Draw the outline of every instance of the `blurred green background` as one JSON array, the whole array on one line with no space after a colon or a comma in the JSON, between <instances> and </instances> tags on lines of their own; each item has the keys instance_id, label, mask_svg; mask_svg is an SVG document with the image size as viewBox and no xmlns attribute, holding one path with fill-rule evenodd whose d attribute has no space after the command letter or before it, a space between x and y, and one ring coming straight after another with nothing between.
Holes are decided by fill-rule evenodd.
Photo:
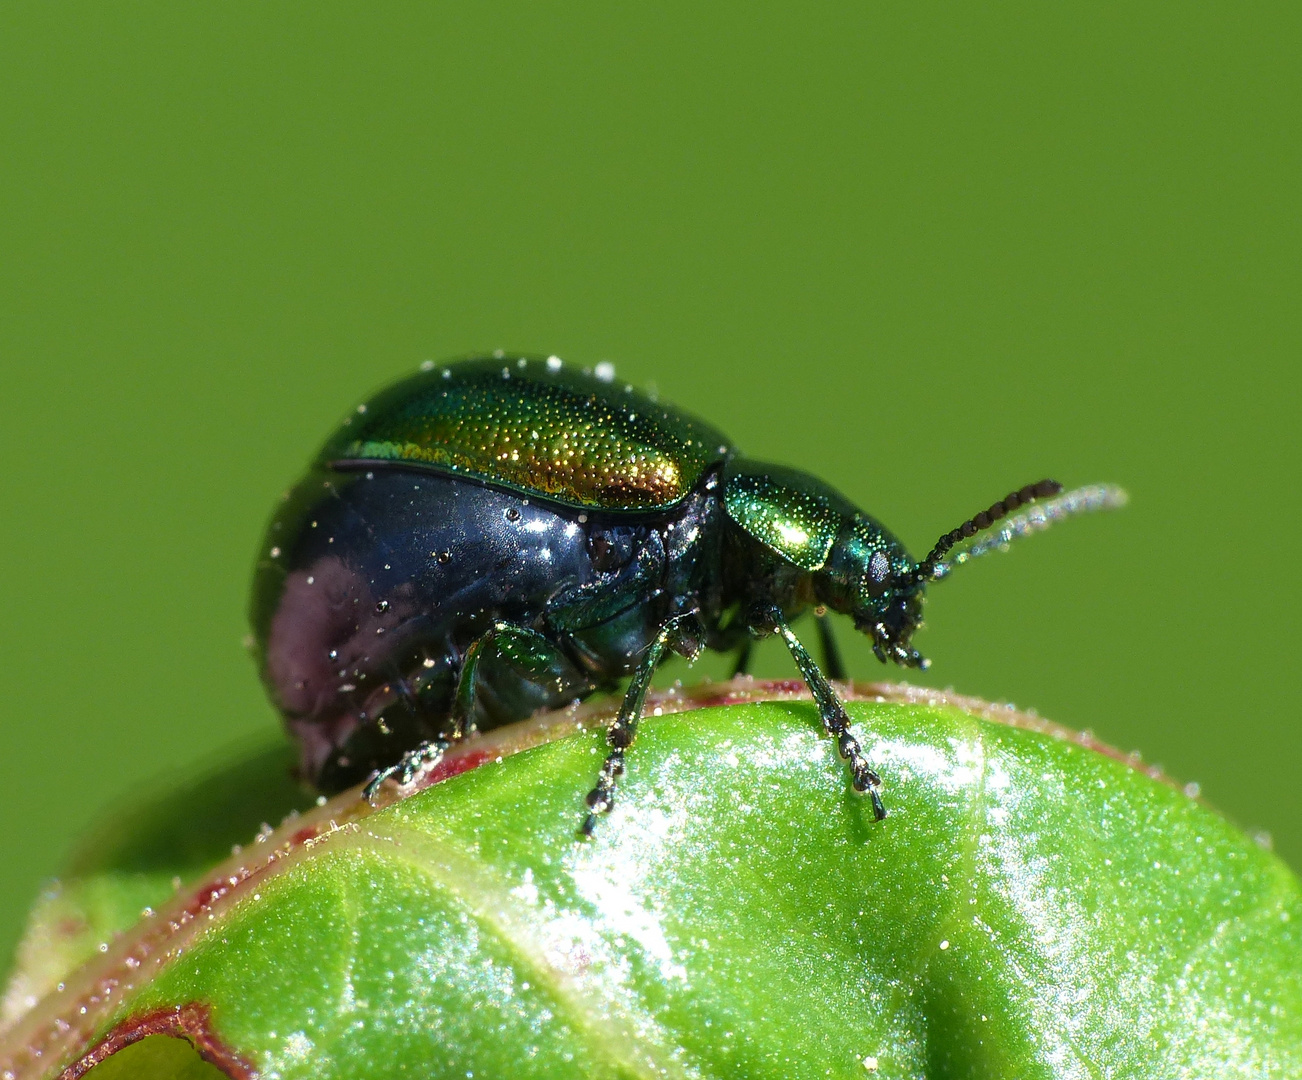
<instances>
[{"instance_id":1,"label":"blurred green background","mask_svg":"<svg viewBox=\"0 0 1302 1080\"><path fill-rule=\"evenodd\" d=\"M241 643L249 566L269 509L334 424L362 395L423 361L501 347L599 362L720 424L750 453L818 472L891 526L920 557L937 535L1017 485L1042 477L1125 484L1134 500L1124 513L1081 520L967 568L933 592L920 645L935 661L924 681L1027 706L1159 762L1246 826L1270 829L1283 856L1302 867L1301 729L1292 683L1298 631L1300 251L1299 22L1297 5L1135 4L617 5L9 3L0 8L0 391L7 445L0 519L5 673L0 738L0 953L13 946L28 901L82 831L120 800L276 727ZM857 676L898 678L845 629L841 636ZM761 652L759 674L793 673L775 646Z\"/></svg>"}]
</instances>

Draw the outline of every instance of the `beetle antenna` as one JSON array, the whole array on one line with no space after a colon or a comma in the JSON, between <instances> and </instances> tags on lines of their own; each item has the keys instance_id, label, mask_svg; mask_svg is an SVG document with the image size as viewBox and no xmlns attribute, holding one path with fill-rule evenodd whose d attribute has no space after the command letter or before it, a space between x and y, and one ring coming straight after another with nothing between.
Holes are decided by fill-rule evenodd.
<instances>
[{"instance_id":1,"label":"beetle antenna","mask_svg":"<svg viewBox=\"0 0 1302 1080\"><path fill-rule=\"evenodd\" d=\"M997 501L988 508L969 519L957 528L942 535L925 559L919 564L915 574L915 580L924 581L933 577L941 558L964 539L970 538L1004 517L1023 504L1061 492L1062 484L1050 479L1045 479L1033 484L1029 484Z\"/></svg>"},{"instance_id":2,"label":"beetle antenna","mask_svg":"<svg viewBox=\"0 0 1302 1080\"><path fill-rule=\"evenodd\" d=\"M1052 480L1043 480L1019 489L941 537L926 558L918 566L913 579L918 582L943 578L957 565L996 549L1004 549L1013 539L1047 528L1056 521L1081 513L1121 507L1129 500L1126 492L1119 487L1104 484L1081 487L1064 493L1061 485ZM1002 519L1002 527L967 544L963 544ZM962 545L951 561L941 562L947 554ZM1024 506L1028 507L1019 513L1012 512Z\"/></svg>"}]
</instances>

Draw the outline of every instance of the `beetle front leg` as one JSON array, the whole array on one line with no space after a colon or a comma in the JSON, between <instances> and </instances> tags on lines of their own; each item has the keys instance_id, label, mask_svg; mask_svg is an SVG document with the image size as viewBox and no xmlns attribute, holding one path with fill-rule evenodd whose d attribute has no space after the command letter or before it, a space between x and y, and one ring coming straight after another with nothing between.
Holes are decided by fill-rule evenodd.
<instances>
[{"instance_id":1,"label":"beetle front leg","mask_svg":"<svg viewBox=\"0 0 1302 1080\"><path fill-rule=\"evenodd\" d=\"M607 730L607 741L611 749L600 770L597 783L585 799L589 809L580 830L581 836L590 837L595 829L597 818L611 809L617 778L623 774L625 753L634 742L645 698L654 672L666 650L679 639L686 643L693 657L700 651L699 640L700 623L694 612L670 618L660 629L647 648L633 676L616 718Z\"/></svg>"},{"instance_id":2,"label":"beetle front leg","mask_svg":"<svg viewBox=\"0 0 1302 1080\"><path fill-rule=\"evenodd\" d=\"M768 614L768 618L787 646L814 698L824 727L828 734L837 740L839 754L850 765L853 785L856 791L869 794L876 820L882 820L887 814L880 796L881 780L878 774L869 766L858 741L848 730L850 721L842 703L806 649L789 627L780 609L774 608Z\"/></svg>"}]
</instances>

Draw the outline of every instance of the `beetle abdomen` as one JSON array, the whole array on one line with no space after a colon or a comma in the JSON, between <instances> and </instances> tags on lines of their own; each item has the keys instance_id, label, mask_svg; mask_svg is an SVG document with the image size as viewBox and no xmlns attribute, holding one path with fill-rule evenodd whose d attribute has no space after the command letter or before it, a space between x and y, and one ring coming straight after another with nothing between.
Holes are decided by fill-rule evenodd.
<instances>
[{"instance_id":1,"label":"beetle abdomen","mask_svg":"<svg viewBox=\"0 0 1302 1080\"><path fill-rule=\"evenodd\" d=\"M358 780L418 743L444 732L460 662L470 644L501 620L530 626L559 587L582 584L595 576L582 529L557 508L451 477L408 470L338 473L316 470L300 484L281 519L273 522L255 590L254 607L265 683L303 747L303 772L326 788ZM488 727L522 718L539 707L558 705L592 690L590 677L567 661L549 685L492 671L492 690L482 696L479 726ZM359 728L375 728L366 739L378 743L359 760L337 760ZM287 537L283 550L274 541Z\"/></svg>"}]
</instances>

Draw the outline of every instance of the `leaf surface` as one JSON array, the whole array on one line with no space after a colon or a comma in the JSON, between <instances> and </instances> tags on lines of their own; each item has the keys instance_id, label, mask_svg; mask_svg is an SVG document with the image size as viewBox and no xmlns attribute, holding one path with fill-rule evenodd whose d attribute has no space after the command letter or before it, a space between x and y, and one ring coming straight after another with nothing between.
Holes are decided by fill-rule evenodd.
<instances>
[{"instance_id":1,"label":"leaf surface","mask_svg":"<svg viewBox=\"0 0 1302 1080\"><path fill-rule=\"evenodd\" d=\"M373 810L350 793L300 815L211 870L203 860L230 841L202 784L145 812L37 907L0 1042L0 1075L24 1078L108 1074L124 1057L175 1036L190 1042L226 1075L277 1078L499 1077L1106 1077L1302 1076L1302 891L1289 869L1193 797L1085 739L1003 708L904 687L858 686L848 709L870 758L883 774L889 818L876 824L796 685L741 682L658 697L630 757L616 809L589 843L575 840L582 800L603 754L601 705L544 718L465 743L418 792ZM235 772L217 784L228 820L247 830L254 794ZM246 771L267 808L274 753ZM136 1077L200 1076L189 1064L139 1065ZM282 783L281 807L303 797ZM70 948L58 928L80 923Z\"/></svg>"}]
</instances>

